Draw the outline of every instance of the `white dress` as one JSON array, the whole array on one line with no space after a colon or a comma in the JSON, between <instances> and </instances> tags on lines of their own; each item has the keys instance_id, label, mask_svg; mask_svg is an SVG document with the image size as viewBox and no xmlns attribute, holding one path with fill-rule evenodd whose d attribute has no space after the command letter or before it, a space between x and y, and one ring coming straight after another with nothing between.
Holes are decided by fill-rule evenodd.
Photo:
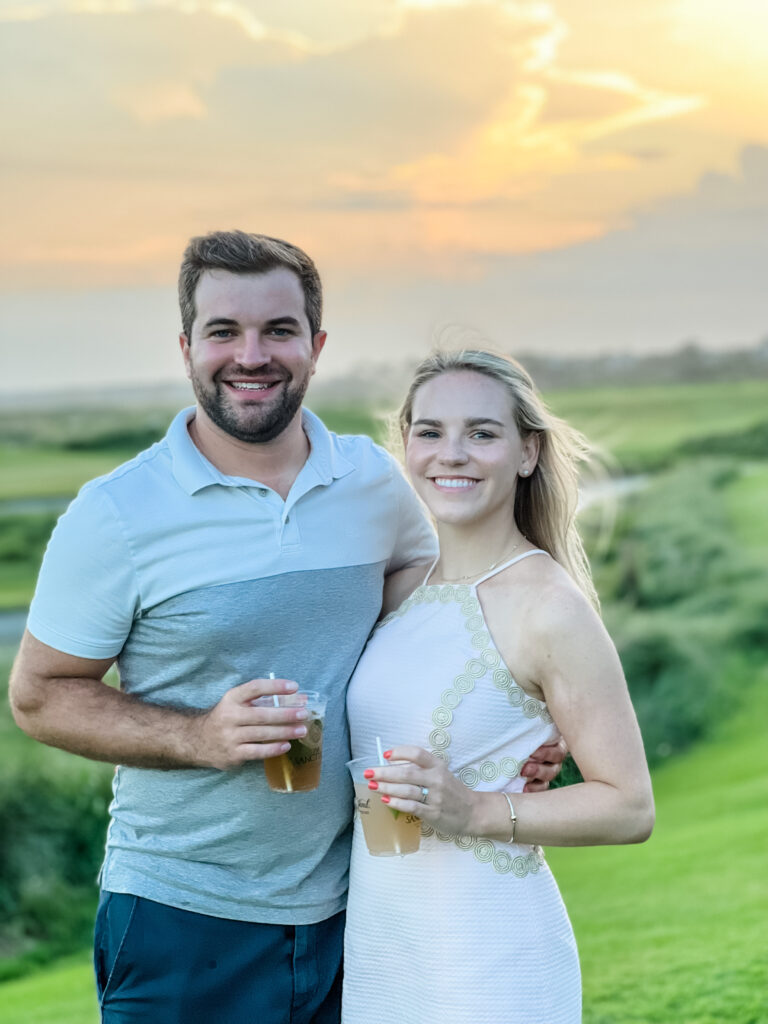
<instances>
[{"instance_id":1,"label":"white dress","mask_svg":"<svg viewBox=\"0 0 768 1024\"><path fill-rule=\"evenodd\" d=\"M573 932L556 884L539 847L443 833L423 825L420 851L401 857L375 857L368 854L358 818L355 822L345 947L342 1024L577 1024L581 1019L580 971ZM531 752L558 733L544 704L518 688L492 642L475 589L495 572L471 585L422 585L375 629L349 685L348 705L353 757L375 756L377 734L387 746L412 742L443 758L466 786L479 791L521 792L525 781L518 772ZM495 570L499 572L525 557L545 552L528 551Z\"/></svg>"}]
</instances>

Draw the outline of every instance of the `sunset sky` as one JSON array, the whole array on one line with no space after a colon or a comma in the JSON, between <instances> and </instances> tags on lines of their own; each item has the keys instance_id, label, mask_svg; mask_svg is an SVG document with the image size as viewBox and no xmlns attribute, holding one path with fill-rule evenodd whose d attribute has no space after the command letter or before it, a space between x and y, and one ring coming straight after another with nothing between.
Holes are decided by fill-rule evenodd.
<instances>
[{"instance_id":1,"label":"sunset sky","mask_svg":"<svg viewBox=\"0 0 768 1024\"><path fill-rule=\"evenodd\" d=\"M458 0L0 0L0 83L4 124L1 181L0 392L180 379L174 280L187 238L215 228L237 227L286 237L315 257L326 285L327 346L320 371L331 376L364 364L392 362L427 351L436 330L450 323L480 329L504 350L545 352L660 351L694 338L713 349L749 345L768 333L768 3L762 0L563 0L546 3Z\"/></svg>"}]
</instances>

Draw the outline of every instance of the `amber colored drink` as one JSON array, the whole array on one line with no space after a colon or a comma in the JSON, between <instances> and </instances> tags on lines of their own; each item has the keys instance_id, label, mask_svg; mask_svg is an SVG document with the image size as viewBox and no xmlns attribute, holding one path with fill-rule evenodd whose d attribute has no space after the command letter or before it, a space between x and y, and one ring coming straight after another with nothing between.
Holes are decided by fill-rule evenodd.
<instances>
[{"instance_id":1,"label":"amber colored drink","mask_svg":"<svg viewBox=\"0 0 768 1024\"><path fill-rule=\"evenodd\" d=\"M360 816L367 848L370 854L377 856L403 855L418 851L420 843L421 818L393 809L382 802L379 796L368 788L367 784L356 783L355 788L355 796L356 808Z\"/></svg>"},{"instance_id":2,"label":"amber colored drink","mask_svg":"<svg viewBox=\"0 0 768 1024\"><path fill-rule=\"evenodd\" d=\"M296 792L309 791L319 788L322 761L323 717L316 712L310 711L306 722L307 734L290 742L290 749L284 754L264 760L265 774L271 790L278 792Z\"/></svg>"}]
</instances>

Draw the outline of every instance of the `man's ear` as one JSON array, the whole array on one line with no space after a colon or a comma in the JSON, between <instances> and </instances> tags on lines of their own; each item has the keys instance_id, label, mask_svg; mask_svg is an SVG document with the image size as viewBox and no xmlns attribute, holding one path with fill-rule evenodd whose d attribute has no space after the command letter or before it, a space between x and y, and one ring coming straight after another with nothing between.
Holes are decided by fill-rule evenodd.
<instances>
[{"instance_id":1,"label":"man's ear","mask_svg":"<svg viewBox=\"0 0 768 1024\"><path fill-rule=\"evenodd\" d=\"M312 337L312 359L313 365L312 370L312 374L315 374L317 362L326 342L327 334L324 330L320 330Z\"/></svg>"},{"instance_id":2,"label":"man's ear","mask_svg":"<svg viewBox=\"0 0 768 1024\"><path fill-rule=\"evenodd\" d=\"M184 362L186 376L191 379L190 352L189 340L185 333L181 333L179 336L179 342Z\"/></svg>"}]
</instances>

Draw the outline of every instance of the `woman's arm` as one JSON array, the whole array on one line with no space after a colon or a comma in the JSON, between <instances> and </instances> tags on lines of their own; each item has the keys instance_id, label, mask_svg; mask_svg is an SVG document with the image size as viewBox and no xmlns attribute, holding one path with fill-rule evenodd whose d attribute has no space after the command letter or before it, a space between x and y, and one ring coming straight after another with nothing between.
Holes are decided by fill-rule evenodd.
<instances>
[{"instance_id":1,"label":"woman's arm","mask_svg":"<svg viewBox=\"0 0 768 1024\"><path fill-rule=\"evenodd\" d=\"M539 592L527 625L530 675L543 691L549 709L584 778L584 783L546 792L510 794L517 820L514 831L514 842L562 846L642 842L650 835L654 818L652 790L640 733L615 648L599 618L579 591L567 583L558 582ZM392 759L406 758L414 763L404 768L375 769L374 782L393 808L412 813L443 830L510 841L512 829L509 806L502 794L473 792L456 779L441 761L417 747L393 748ZM420 801L422 786L429 790L426 805Z\"/></svg>"},{"instance_id":2,"label":"woman's arm","mask_svg":"<svg viewBox=\"0 0 768 1024\"><path fill-rule=\"evenodd\" d=\"M382 609L380 615L380 619L398 608L423 581L429 569L430 562L408 567L391 573L385 577L384 584Z\"/></svg>"}]
</instances>

